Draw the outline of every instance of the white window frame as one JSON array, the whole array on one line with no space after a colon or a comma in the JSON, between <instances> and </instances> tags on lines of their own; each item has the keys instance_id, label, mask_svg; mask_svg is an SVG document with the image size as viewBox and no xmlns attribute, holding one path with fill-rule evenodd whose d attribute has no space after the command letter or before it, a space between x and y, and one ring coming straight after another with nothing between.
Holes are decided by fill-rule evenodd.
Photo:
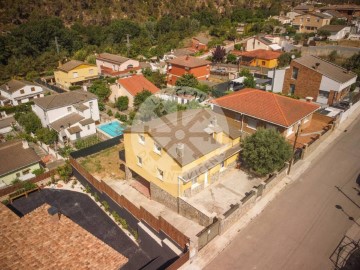
<instances>
[{"instance_id":1,"label":"white window frame","mask_svg":"<svg viewBox=\"0 0 360 270\"><path fill-rule=\"evenodd\" d=\"M136 156L137 158L137 165L141 167L143 166L142 158L138 156Z\"/></svg>"},{"instance_id":2,"label":"white window frame","mask_svg":"<svg viewBox=\"0 0 360 270\"><path fill-rule=\"evenodd\" d=\"M138 142L143 145L145 145L145 136L141 134L138 134Z\"/></svg>"},{"instance_id":3,"label":"white window frame","mask_svg":"<svg viewBox=\"0 0 360 270\"><path fill-rule=\"evenodd\" d=\"M73 78L78 78L79 77L78 72L73 72Z\"/></svg>"},{"instance_id":4,"label":"white window frame","mask_svg":"<svg viewBox=\"0 0 360 270\"><path fill-rule=\"evenodd\" d=\"M160 170L162 169L157 168L157 178L161 180L163 180L164 176L164 171Z\"/></svg>"},{"instance_id":5,"label":"white window frame","mask_svg":"<svg viewBox=\"0 0 360 270\"><path fill-rule=\"evenodd\" d=\"M72 107L70 106L68 107L67 108L67 112L72 112Z\"/></svg>"},{"instance_id":6,"label":"white window frame","mask_svg":"<svg viewBox=\"0 0 360 270\"><path fill-rule=\"evenodd\" d=\"M246 126L251 129L256 130L257 128L258 121L257 120L252 118L248 118L247 121ZM249 121L253 121L253 122L255 125L255 127L250 125Z\"/></svg>"},{"instance_id":7,"label":"white window frame","mask_svg":"<svg viewBox=\"0 0 360 270\"><path fill-rule=\"evenodd\" d=\"M162 149L160 145L155 142L154 141L154 146L153 151L158 154L161 155L161 151Z\"/></svg>"},{"instance_id":8,"label":"white window frame","mask_svg":"<svg viewBox=\"0 0 360 270\"><path fill-rule=\"evenodd\" d=\"M94 74L94 69L89 69L89 74Z\"/></svg>"}]
</instances>

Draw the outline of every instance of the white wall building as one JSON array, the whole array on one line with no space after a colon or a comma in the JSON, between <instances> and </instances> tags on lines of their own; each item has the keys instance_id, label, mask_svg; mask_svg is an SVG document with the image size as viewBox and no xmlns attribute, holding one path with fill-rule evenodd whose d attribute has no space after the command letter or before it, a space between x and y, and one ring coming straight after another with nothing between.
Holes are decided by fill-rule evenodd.
<instances>
[{"instance_id":1,"label":"white wall building","mask_svg":"<svg viewBox=\"0 0 360 270\"><path fill-rule=\"evenodd\" d=\"M34 99L39 98L44 96L44 91L42 87L30 82L22 80L11 80L6 83L0 86L0 105L2 106L7 105L11 105L15 106L19 104L28 102Z\"/></svg>"},{"instance_id":2,"label":"white wall building","mask_svg":"<svg viewBox=\"0 0 360 270\"><path fill-rule=\"evenodd\" d=\"M351 31L351 27L350 26L342 25L327 25L318 29L318 33L320 31L327 31L331 33L331 34L328 38L329 40L334 41L340 40L345 38L347 34L348 35L349 35Z\"/></svg>"},{"instance_id":3,"label":"white wall building","mask_svg":"<svg viewBox=\"0 0 360 270\"><path fill-rule=\"evenodd\" d=\"M287 67L287 68L271 70L269 70L267 76L273 80L273 82L272 80L273 85L266 85L266 91L272 91L276 93L281 93L282 91L283 86L285 77L285 71L290 67Z\"/></svg>"},{"instance_id":4,"label":"white wall building","mask_svg":"<svg viewBox=\"0 0 360 270\"><path fill-rule=\"evenodd\" d=\"M91 93L79 90L55 95L47 96L43 98L35 100L32 109L40 119L43 126L51 128L58 132L59 136L59 141L63 142L66 141L72 141L92 135L96 133L96 126L95 122L100 120L97 96Z\"/></svg>"},{"instance_id":5,"label":"white wall building","mask_svg":"<svg viewBox=\"0 0 360 270\"><path fill-rule=\"evenodd\" d=\"M111 76L117 76L121 74L126 74L126 73L131 71L132 70L139 70L140 72L140 65L139 61L131 59L118 55L116 55L108 53L102 53L96 56L96 63L98 70L102 73L100 74Z\"/></svg>"}]
</instances>

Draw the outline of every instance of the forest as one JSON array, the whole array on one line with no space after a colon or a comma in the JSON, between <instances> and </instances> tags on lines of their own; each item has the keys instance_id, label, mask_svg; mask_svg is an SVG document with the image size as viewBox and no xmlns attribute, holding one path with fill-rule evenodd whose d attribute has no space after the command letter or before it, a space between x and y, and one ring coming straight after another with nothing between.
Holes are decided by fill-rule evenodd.
<instances>
[{"instance_id":1,"label":"forest","mask_svg":"<svg viewBox=\"0 0 360 270\"><path fill-rule=\"evenodd\" d=\"M25 6L21 0L0 1L0 23L2 31L0 35L0 83L14 77L22 77L30 80L41 75L51 75L58 64L59 60L74 59L87 61L91 63L95 61L95 53L105 52L116 53L130 57L135 57L142 55L146 57L159 56L172 49L183 46L186 39L201 31L209 31L214 38L212 45L221 44L223 40L228 39L233 40L236 36L235 26L239 23L246 23L250 24L249 34L256 34L269 28L269 24L264 22L271 15L277 15L284 6L296 4L296 1L266 0L249 1L239 0L211 0L193 1L165 0L161 1L153 0L116 1L112 0L81 0L77 1L31 0ZM128 52L126 45L126 38L129 34L131 47ZM58 44L58 52L55 40Z\"/></svg>"}]
</instances>

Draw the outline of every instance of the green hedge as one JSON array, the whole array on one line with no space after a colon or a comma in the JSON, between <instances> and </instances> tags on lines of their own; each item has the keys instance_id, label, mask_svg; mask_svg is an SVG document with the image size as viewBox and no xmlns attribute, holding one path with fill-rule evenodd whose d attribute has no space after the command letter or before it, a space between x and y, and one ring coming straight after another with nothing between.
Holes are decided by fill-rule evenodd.
<instances>
[{"instance_id":1,"label":"green hedge","mask_svg":"<svg viewBox=\"0 0 360 270\"><path fill-rule=\"evenodd\" d=\"M0 111L4 111L8 114L10 114L18 112L30 112L31 110L31 105L35 104L33 103L35 102L31 101L30 102L22 104L15 106L6 106L0 107Z\"/></svg>"}]
</instances>

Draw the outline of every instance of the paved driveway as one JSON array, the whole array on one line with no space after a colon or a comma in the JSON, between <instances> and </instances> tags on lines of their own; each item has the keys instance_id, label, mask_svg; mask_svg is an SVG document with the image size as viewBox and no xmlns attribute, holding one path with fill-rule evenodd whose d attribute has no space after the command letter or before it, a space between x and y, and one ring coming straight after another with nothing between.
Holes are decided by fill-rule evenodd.
<instances>
[{"instance_id":1,"label":"paved driveway","mask_svg":"<svg viewBox=\"0 0 360 270\"><path fill-rule=\"evenodd\" d=\"M197 194L189 198L182 198L190 204L201 211L209 216L213 214L220 215L224 213L229 209L231 204L239 203L242 198L245 197L245 193L250 192L254 186L259 185L263 179L259 178L255 178L249 175L245 172L241 170L233 168L231 168L226 171L220 176L220 180L214 184L209 186Z\"/></svg>"}]
</instances>

